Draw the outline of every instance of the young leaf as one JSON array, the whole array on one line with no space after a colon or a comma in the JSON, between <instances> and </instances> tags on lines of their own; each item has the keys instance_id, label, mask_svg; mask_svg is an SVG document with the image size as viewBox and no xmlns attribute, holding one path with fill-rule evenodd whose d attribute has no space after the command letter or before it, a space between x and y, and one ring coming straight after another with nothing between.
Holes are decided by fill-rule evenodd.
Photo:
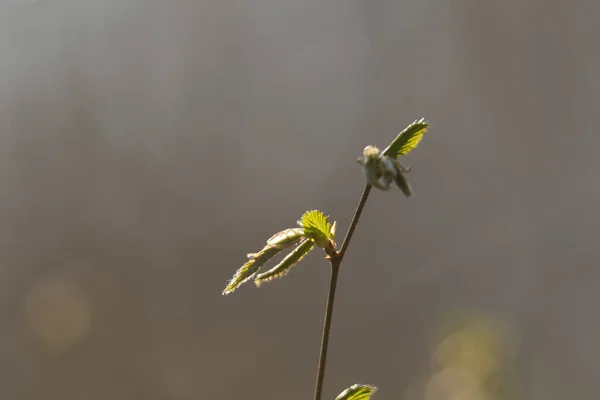
<instances>
[{"instance_id":1,"label":"young leaf","mask_svg":"<svg viewBox=\"0 0 600 400\"><path fill-rule=\"evenodd\" d=\"M277 233L267 240L268 245L283 249L288 247L298 242L303 239L304 235L304 228L290 228Z\"/></svg>"},{"instance_id":2,"label":"young leaf","mask_svg":"<svg viewBox=\"0 0 600 400\"><path fill-rule=\"evenodd\" d=\"M376 387L370 385L356 384L345 390L336 397L336 400L366 400L370 399L377 389Z\"/></svg>"},{"instance_id":3,"label":"young leaf","mask_svg":"<svg viewBox=\"0 0 600 400\"><path fill-rule=\"evenodd\" d=\"M255 283L258 287L263 282L272 280L284 276L293 265L297 263L313 249L315 243L309 239L304 241L285 257L281 262L271 269L265 272L258 274L255 279Z\"/></svg>"},{"instance_id":4,"label":"young leaf","mask_svg":"<svg viewBox=\"0 0 600 400\"><path fill-rule=\"evenodd\" d=\"M250 260L243 265L234 275L223 292L221 293L224 295L230 294L241 285L251 279L266 262L281 251L281 249L273 246L267 246L258 253L249 254Z\"/></svg>"},{"instance_id":5,"label":"young leaf","mask_svg":"<svg viewBox=\"0 0 600 400\"><path fill-rule=\"evenodd\" d=\"M334 238L332 226L325 215L321 212L317 210L312 210L304 213L299 222L303 228L306 236L313 239L319 247L325 248L328 242Z\"/></svg>"},{"instance_id":6,"label":"young leaf","mask_svg":"<svg viewBox=\"0 0 600 400\"><path fill-rule=\"evenodd\" d=\"M400 133L382 153L384 155L395 159L402 155L406 154L417 147L422 138L423 135L430 126L424 119L417 120L411 124Z\"/></svg>"},{"instance_id":7,"label":"young leaf","mask_svg":"<svg viewBox=\"0 0 600 400\"><path fill-rule=\"evenodd\" d=\"M412 194L411 188L409 183L404 174L405 169L403 168L396 162L394 165L396 169L396 173L394 177L394 180L397 185L402 192L403 192L406 197L410 197Z\"/></svg>"}]
</instances>

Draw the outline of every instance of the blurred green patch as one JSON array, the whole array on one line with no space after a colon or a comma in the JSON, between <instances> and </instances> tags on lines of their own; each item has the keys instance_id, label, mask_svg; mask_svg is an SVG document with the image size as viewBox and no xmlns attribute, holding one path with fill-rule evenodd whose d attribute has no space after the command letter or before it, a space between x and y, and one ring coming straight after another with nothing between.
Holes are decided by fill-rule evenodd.
<instances>
[{"instance_id":1,"label":"blurred green patch","mask_svg":"<svg viewBox=\"0 0 600 400\"><path fill-rule=\"evenodd\" d=\"M431 368L420 389L410 397L426 400L504 400L515 399L516 387L512 372L518 347L515 329L507 321L500 318L478 314L455 313L445 318L434 332L432 339Z\"/></svg>"}]
</instances>

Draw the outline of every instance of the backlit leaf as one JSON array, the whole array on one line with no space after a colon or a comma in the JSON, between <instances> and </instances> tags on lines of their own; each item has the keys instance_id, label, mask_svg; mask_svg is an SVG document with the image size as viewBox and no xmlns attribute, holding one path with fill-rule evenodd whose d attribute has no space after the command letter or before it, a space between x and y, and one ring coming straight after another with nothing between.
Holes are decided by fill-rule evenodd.
<instances>
[{"instance_id":1,"label":"backlit leaf","mask_svg":"<svg viewBox=\"0 0 600 400\"><path fill-rule=\"evenodd\" d=\"M285 275L293 265L297 263L313 249L315 243L311 240L305 240L284 258L281 262L271 269L265 272L258 274L255 279L255 283L258 287L263 282L279 278Z\"/></svg>"},{"instance_id":2,"label":"backlit leaf","mask_svg":"<svg viewBox=\"0 0 600 400\"><path fill-rule=\"evenodd\" d=\"M312 210L304 213L299 222L303 228L306 236L313 239L319 247L325 248L330 239L334 238L332 226L325 215L321 212L317 210Z\"/></svg>"},{"instance_id":3,"label":"backlit leaf","mask_svg":"<svg viewBox=\"0 0 600 400\"><path fill-rule=\"evenodd\" d=\"M253 254L249 254L250 260L244 264L241 268L237 270L222 294L226 295L231 293L240 286L252 278L264 264L281 251L281 249L273 246L267 246L258 253Z\"/></svg>"},{"instance_id":4,"label":"backlit leaf","mask_svg":"<svg viewBox=\"0 0 600 400\"><path fill-rule=\"evenodd\" d=\"M402 131L382 153L385 156L393 158L397 158L402 155L406 154L417 147L422 138L423 135L430 126L423 118L414 122Z\"/></svg>"}]
</instances>

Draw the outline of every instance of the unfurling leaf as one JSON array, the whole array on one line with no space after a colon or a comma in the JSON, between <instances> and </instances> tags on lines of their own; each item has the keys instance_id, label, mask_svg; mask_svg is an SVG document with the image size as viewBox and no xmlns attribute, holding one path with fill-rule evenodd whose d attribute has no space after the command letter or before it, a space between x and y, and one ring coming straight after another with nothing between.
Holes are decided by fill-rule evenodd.
<instances>
[{"instance_id":1,"label":"unfurling leaf","mask_svg":"<svg viewBox=\"0 0 600 400\"><path fill-rule=\"evenodd\" d=\"M336 397L336 400L366 400L370 399L377 389L376 387L369 385L355 384L345 390Z\"/></svg>"},{"instance_id":2,"label":"unfurling leaf","mask_svg":"<svg viewBox=\"0 0 600 400\"><path fill-rule=\"evenodd\" d=\"M422 138L423 135L430 126L430 124L423 119L415 121L411 124L400 133L382 153L384 155L395 159L402 155L406 154L417 147Z\"/></svg>"},{"instance_id":3,"label":"unfurling leaf","mask_svg":"<svg viewBox=\"0 0 600 400\"><path fill-rule=\"evenodd\" d=\"M255 283L258 287L263 282L272 280L281 277L286 274L293 265L297 263L313 249L315 243L309 239L304 241L300 244L281 261L281 262L271 269L265 272L258 274L255 279Z\"/></svg>"},{"instance_id":4,"label":"unfurling leaf","mask_svg":"<svg viewBox=\"0 0 600 400\"><path fill-rule=\"evenodd\" d=\"M404 174L406 170L396 162L394 164L396 169L396 173L394 177L395 182L399 188L404 194L405 196L409 197L413 194L409 183L407 179Z\"/></svg>"},{"instance_id":5,"label":"unfurling leaf","mask_svg":"<svg viewBox=\"0 0 600 400\"><path fill-rule=\"evenodd\" d=\"M388 190L392 179L389 179L389 174L385 175L383 160L377 147L369 145L363 150L364 160L359 159L359 164L363 165L363 169L367 182L372 186L381 190ZM384 175L383 183L379 182L383 175Z\"/></svg>"},{"instance_id":6,"label":"unfurling leaf","mask_svg":"<svg viewBox=\"0 0 600 400\"><path fill-rule=\"evenodd\" d=\"M290 228L277 233L267 240L268 245L276 247L282 249L284 249L298 242L303 239L304 235L304 228Z\"/></svg>"},{"instance_id":7,"label":"unfurling leaf","mask_svg":"<svg viewBox=\"0 0 600 400\"><path fill-rule=\"evenodd\" d=\"M380 154L381 153L372 154L368 154L375 146L368 146L365 149L365 159L358 163L363 166L366 180L369 184L378 189L385 191L389 190L391 182L395 182L405 194L409 193L410 189L404 176L397 176L410 170L402 166L397 160Z\"/></svg>"},{"instance_id":8,"label":"unfurling leaf","mask_svg":"<svg viewBox=\"0 0 600 400\"><path fill-rule=\"evenodd\" d=\"M331 224L323 213L317 210L312 210L304 213L298 223L304 228L305 236L314 240L317 245L322 248L326 248L329 242L334 239L334 231Z\"/></svg>"},{"instance_id":9,"label":"unfurling leaf","mask_svg":"<svg viewBox=\"0 0 600 400\"><path fill-rule=\"evenodd\" d=\"M267 246L258 253L250 254L247 256L251 259L243 265L234 275L225 289L222 294L226 295L231 293L241 285L251 279L266 262L281 251L281 249L273 246Z\"/></svg>"}]
</instances>

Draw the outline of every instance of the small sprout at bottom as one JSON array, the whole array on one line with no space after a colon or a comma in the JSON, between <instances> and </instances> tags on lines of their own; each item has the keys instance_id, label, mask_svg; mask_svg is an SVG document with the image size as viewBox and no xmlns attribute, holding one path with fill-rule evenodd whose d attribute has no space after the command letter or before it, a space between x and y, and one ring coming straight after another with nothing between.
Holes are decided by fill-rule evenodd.
<instances>
[{"instance_id":1,"label":"small sprout at bottom","mask_svg":"<svg viewBox=\"0 0 600 400\"><path fill-rule=\"evenodd\" d=\"M377 391L376 387L369 385L359 384L355 384L345 390L337 396L335 400L367 400L371 398L373 394Z\"/></svg>"}]
</instances>

